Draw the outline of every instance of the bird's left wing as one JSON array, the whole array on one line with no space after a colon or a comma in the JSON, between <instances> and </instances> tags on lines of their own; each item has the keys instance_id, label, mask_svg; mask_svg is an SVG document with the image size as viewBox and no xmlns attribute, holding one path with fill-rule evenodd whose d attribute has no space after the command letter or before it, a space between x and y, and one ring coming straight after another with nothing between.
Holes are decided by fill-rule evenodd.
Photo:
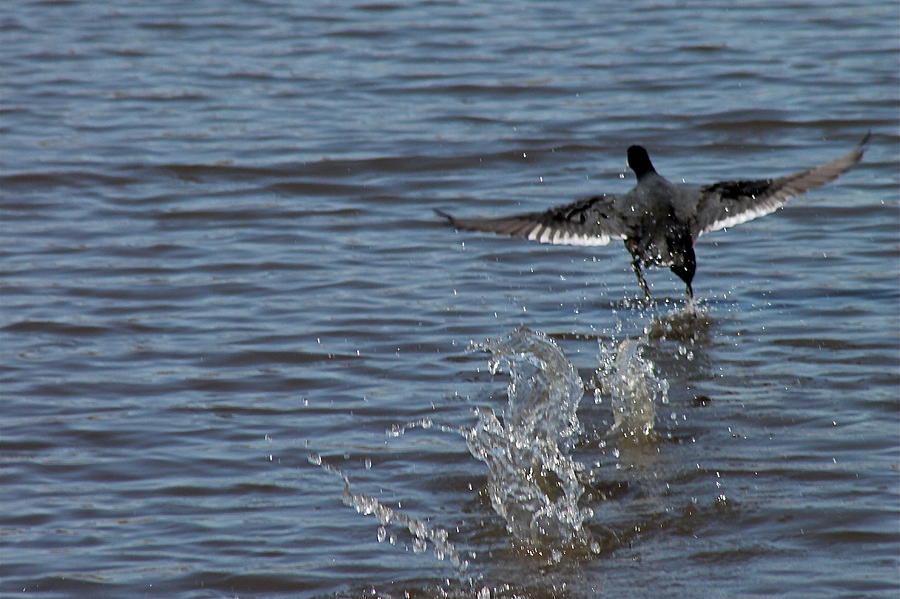
<instances>
[{"instance_id":1,"label":"bird's left wing","mask_svg":"<svg viewBox=\"0 0 900 599\"><path fill-rule=\"evenodd\" d=\"M527 213L506 217L487 219L471 219L457 218L439 210L434 211L448 220L450 224L459 229L488 232L513 236L550 244L592 246L606 245L613 239L625 239L626 226L614 208L615 195L601 195L583 199L542 212Z\"/></svg>"},{"instance_id":2,"label":"bird's left wing","mask_svg":"<svg viewBox=\"0 0 900 599\"><path fill-rule=\"evenodd\" d=\"M736 225L770 213L783 206L789 199L821 186L835 179L859 162L863 155L865 145L871 136L867 134L857 147L844 156L814 168L773 179L728 181L718 182L700 188L700 196L697 206L697 219L694 232L694 237L713 231Z\"/></svg>"}]
</instances>

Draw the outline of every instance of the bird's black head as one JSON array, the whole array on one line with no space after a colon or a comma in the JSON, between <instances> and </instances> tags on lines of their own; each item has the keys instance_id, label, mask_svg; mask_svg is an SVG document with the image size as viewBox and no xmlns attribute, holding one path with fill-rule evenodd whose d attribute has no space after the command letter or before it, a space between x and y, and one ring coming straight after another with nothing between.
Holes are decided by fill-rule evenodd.
<instances>
[{"instance_id":1,"label":"bird's black head","mask_svg":"<svg viewBox=\"0 0 900 599\"><path fill-rule=\"evenodd\" d=\"M656 172L650 160L648 152L642 146L636 145L632 145L627 150L627 166L632 169L639 180L645 175L649 173Z\"/></svg>"}]
</instances>

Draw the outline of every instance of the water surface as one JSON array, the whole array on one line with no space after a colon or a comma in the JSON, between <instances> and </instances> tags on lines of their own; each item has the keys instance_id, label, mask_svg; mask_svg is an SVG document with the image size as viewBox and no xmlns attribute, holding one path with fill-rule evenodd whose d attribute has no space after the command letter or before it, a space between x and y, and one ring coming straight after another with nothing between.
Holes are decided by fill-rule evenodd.
<instances>
[{"instance_id":1,"label":"water surface","mask_svg":"<svg viewBox=\"0 0 900 599\"><path fill-rule=\"evenodd\" d=\"M895 597L900 585L900 409L900 214L898 210L898 8L895 2L727 3L376 2L8 3L0 7L0 253L0 398L0 596L70 597L462 597ZM874 135L861 166L773 215L701 239L694 287L706 321L678 329L682 284L667 270L647 275L661 305L645 308L622 244L596 249L551 247L447 229L431 209L490 216L537 210L593 193L626 191L625 147L645 144L661 174L694 183L778 175L825 162L848 151L870 129ZM599 552L533 552L518 542L490 501L488 465L472 456L460 431L477 425L476 409L504 410L508 379L468 344L511 334L520 324L550 337L586 387L577 412L582 431L567 454L593 477L580 501ZM669 392L655 408L655 441L634 444L607 434L616 420L609 397L594 400L599 372L626 339L641 339L642 354ZM464 574L397 523L383 525L346 505L342 478L309 461L312 452L347 476L353 492L446 534L468 568ZM437 426L389 432L426 418Z\"/></svg>"}]
</instances>

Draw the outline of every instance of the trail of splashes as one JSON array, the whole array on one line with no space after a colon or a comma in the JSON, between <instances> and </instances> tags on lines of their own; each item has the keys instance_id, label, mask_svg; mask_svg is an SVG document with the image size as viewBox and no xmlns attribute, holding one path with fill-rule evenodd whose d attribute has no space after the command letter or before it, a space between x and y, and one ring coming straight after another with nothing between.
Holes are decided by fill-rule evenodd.
<instances>
[{"instance_id":1,"label":"trail of splashes","mask_svg":"<svg viewBox=\"0 0 900 599\"><path fill-rule=\"evenodd\" d=\"M494 510L506 520L507 528L514 538L541 554L547 548L552 562L561 560L560 548L599 550L598 546L583 527L583 522L593 514L592 510L578 505L584 489L578 477L584 467L576 462L563 450L570 448L581 428L576 413L583 391L583 384L575 369L556 344L543 334L520 327L505 337L474 346L492 352L491 371L495 373L505 365L509 371L508 402L501 422L489 408L475 411L479 422L464 435L471 454L488 466L488 493Z\"/></svg>"},{"instance_id":2,"label":"trail of splashes","mask_svg":"<svg viewBox=\"0 0 900 599\"><path fill-rule=\"evenodd\" d=\"M436 424L428 417L402 425L394 425L385 432L391 437L403 436L408 429L435 429L464 436L470 453L488 466L488 492L493 509L506 520L508 531L533 554L548 556L551 562L560 562L564 551L599 553L602 549L583 526L594 511L578 506L584 491L584 466L575 462L569 454L582 428L576 413L584 390L579 374L554 341L542 333L520 327L507 336L475 345L471 349L491 352L489 367L493 374L505 368L509 371L508 400L500 420L491 409L476 409L477 424L471 429ZM638 339L625 339L616 352L601 346L599 379L612 397L616 431L642 439L652 433L656 401L666 402L668 382L655 376L652 363L642 357L641 347L648 342L647 332ZM472 581L466 574L469 562L462 559L443 529L430 527L400 511L384 506L376 498L351 493L349 478L339 469L325 462L316 454L310 454L309 462L341 477L344 483L343 501L365 515L374 515L382 525L401 524L414 536L413 551L422 552L430 540L437 559L449 559L463 581ZM384 527L378 531L380 540L388 537Z\"/></svg>"},{"instance_id":3,"label":"trail of splashes","mask_svg":"<svg viewBox=\"0 0 900 599\"><path fill-rule=\"evenodd\" d=\"M417 554L427 550L427 542L431 542L435 557L439 560L448 560L454 567L461 582L466 583L472 582L467 573L469 562L462 558L449 538L447 531L439 527L431 527L423 522L404 513L386 506L373 497L365 495L352 493L348 476L338 468L328 463L318 453L309 453L308 458L309 463L337 475L342 479L344 487L342 498L345 504L354 508L359 513L365 515L374 515L383 527L391 525L403 525L413 537L413 549ZM383 540L387 536L383 529L379 529L379 540Z\"/></svg>"}]
</instances>

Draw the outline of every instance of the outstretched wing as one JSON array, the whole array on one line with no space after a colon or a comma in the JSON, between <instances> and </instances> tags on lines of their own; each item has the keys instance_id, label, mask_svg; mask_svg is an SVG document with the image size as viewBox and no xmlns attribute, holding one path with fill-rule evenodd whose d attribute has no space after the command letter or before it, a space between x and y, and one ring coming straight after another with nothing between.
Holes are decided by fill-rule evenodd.
<instances>
[{"instance_id":1,"label":"outstretched wing","mask_svg":"<svg viewBox=\"0 0 900 599\"><path fill-rule=\"evenodd\" d=\"M527 213L506 217L490 219L469 219L457 218L439 210L434 211L449 221L451 225L459 229L488 232L523 238L544 243L564 245L597 246L608 244L611 239L625 239L625 225L613 206L615 196L601 195L580 200L542 212Z\"/></svg>"},{"instance_id":2,"label":"outstretched wing","mask_svg":"<svg viewBox=\"0 0 900 599\"><path fill-rule=\"evenodd\" d=\"M820 166L774 179L731 181L720 182L705 186L700 189L700 196L697 206L697 220L694 233L695 237L699 235L739 224L773 212L784 205L789 199L821 186L835 179L859 162L863 155L865 146L871 134L867 134L857 147L846 155Z\"/></svg>"}]
</instances>

